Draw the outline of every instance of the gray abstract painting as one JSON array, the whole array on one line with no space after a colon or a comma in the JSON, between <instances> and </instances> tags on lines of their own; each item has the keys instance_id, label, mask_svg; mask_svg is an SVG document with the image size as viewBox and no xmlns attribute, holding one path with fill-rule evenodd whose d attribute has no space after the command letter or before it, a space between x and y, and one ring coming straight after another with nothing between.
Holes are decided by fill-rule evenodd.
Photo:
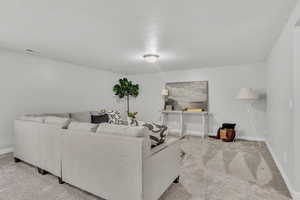
<instances>
[{"instance_id":1,"label":"gray abstract painting","mask_svg":"<svg viewBox=\"0 0 300 200\"><path fill-rule=\"evenodd\" d=\"M172 105L173 109L176 110L183 110L188 108L191 109L202 109L206 111L208 111L208 81L193 81L191 82L180 82L166 83L166 88L169 92L168 98L166 98L165 106L166 105Z\"/></svg>"}]
</instances>

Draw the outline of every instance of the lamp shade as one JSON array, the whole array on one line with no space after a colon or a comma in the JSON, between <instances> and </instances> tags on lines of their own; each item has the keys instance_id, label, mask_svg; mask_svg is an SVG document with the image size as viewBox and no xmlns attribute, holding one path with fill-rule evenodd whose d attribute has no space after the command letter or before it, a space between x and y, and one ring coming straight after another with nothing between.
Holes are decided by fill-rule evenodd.
<instances>
[{"instance_id":1,"label":"lamp shade","mask_svg":"<svg viewBox=\"0 0 300 200\"><path fill-rule=\"evenodd\" d=\"M163 96L168 96L169 94L169 93L168 89L162 89L161 94Z\"/></svg>"},{"instance_id":2,"label":"lamp shade","mask_svg":"<svg viewBox=\"0 0 300 200\"><path fill-rule=\"evenodd\" d=\"M236 98L242 100L254 100L258 99L258 96L255 91L251 88L241 88Z\"/></svg>"}]
</instances>

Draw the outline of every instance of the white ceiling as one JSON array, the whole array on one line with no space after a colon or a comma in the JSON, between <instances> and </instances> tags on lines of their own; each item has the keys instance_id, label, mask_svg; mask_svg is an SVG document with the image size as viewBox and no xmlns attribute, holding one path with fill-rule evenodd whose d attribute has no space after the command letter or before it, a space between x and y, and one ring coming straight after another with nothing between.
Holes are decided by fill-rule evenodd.
<instances>
[{"instance_id":1,"label":"white ceiling","mask_svg":"<svg viewBox=\"0 0 300 200\"><path fill-rule=\"evenodd\" d=\"M268 54L291 10L297 0L168 0L20 0L2 0L0 10L0 46L16 50L32 49L39 52L39 55L86 66L126 73L134 73L160 71L241 64L263 61ZM143 61L142 56L149 53L156 53L160 55L160 61L155 64L148 64Z\"/></svg>"}]
</instances>

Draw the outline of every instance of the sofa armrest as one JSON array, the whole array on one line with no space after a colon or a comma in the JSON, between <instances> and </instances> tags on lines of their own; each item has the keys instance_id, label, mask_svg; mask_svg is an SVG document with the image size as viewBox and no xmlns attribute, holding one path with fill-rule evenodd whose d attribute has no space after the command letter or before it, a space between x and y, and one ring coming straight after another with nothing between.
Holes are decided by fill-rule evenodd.
<instances>
[{"instance_id":1,"label":"sofa armrest","mask_svg":"<svg viewBox=\"0 0 300 200\"><path fill-rule=\"evenodd\" d=\"M181 149L180 147L181 143L181 139L177 138L169 138L166 143L158 146L152 149L152 154L144 160L143 167L143 196L144 196L143 200L149 200L158 199L167 189L180 174L180 168L181 160L180 153Z\"/></svg>"}]
</instances>

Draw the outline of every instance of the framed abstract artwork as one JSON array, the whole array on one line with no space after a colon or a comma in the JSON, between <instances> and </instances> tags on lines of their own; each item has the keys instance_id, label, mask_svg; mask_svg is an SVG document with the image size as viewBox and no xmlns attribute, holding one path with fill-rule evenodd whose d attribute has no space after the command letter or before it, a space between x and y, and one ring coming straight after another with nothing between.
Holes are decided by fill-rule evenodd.
<instances>
[{"instance_id":1,"label":"framed abstract artwork","mask_svg":"<svg viewBox=\"0 0 300 200\"><path fill-rule=\"evenodd\" d=\"M204 111L208 111L209 107L209 103L208 81L192 81L190 82L174 82L166 83L165 87L168 91L169 92L168 96L165 100L165 105L168 106L172 106L173 110L199 109L201 109Z\"/></svg>"}]
</instances>

